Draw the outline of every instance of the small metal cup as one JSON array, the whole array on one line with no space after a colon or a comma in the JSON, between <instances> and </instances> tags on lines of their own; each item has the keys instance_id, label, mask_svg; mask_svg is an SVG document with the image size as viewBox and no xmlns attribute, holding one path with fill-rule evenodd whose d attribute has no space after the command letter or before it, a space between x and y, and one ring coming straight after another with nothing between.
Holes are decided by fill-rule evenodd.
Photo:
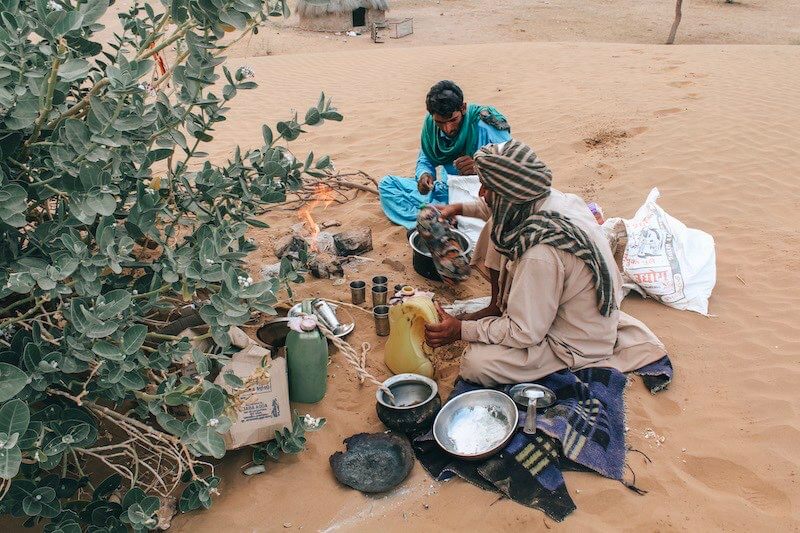
<instances>
[{"instance_id":1,"label":"small metal cup","mask_svg":"<svg viewBox=\"0 0 800 533\"><path fill-rule=\"evenodd\" d=\"M399 292L405 286L402 284L395 284L394 287L395 292Z\"/></svg>"},{"instance_id":2,"label":"small metal cup","mask_svg":"<svg viewBox=\"0 0 800 533\"><path fill-rule=\"evenodd\" d=\"M389 306L385 305L378 305L373 308L373 313L375 321L375 331L378 336L388 336L390 332L389 319Z\"/></svg>"},{"instance_id":3,"label":"small metal cup","mask_svg":"<svg viewBox=\"0 0 800 533\"><path fill-rule=\"evenodd\" d=\"M350 286L352 303L358 305L364 303L366 298L366 282L358 280L360 281L353 281L348 285Z\"/></svg>"},{"instance_id":4,"label":"small metal cup","mask_svg":"<svg viewBox=\"0 0 800 533\"><path fill-rule=\"evenodd\" d=\"M378 286L387 286L388 282L388 278L385 276L376 276L372 278L372 283L373 287Z\"/></svg>"},{"instance_id":5,"label":"small metal cup","mask_svg":"<svg viewBox=\"0 0 800 533\"><path fill-rule=\"evenodd\" d=\"M388 290L386 285L376 285L372 287L372 295L373 307L385 305L387 304L388 296Z\"/></svg>"}]
</instances>

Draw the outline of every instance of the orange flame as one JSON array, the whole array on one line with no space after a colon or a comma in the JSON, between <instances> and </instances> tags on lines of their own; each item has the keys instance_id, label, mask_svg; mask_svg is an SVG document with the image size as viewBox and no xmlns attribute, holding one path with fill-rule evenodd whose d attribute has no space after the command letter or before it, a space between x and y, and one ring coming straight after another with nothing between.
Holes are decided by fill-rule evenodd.
<instances>
[{"instance_id":1,"label":"orange flame","mask_svg":"<svg viewBox=\"0 0 800 533\"><path fill-rule=\"evenodd\" d=\"M323 209L327 208L334 200L334 192L332 188L323 184L317 184L315 187L312 201L301 208L298 212L298 217L303 221L306 228L309 232L310 249L314 252L319 252L317 240L320 230L312 215L312 211L320 204L324 204Z\"/></svg>"}]
</instances>

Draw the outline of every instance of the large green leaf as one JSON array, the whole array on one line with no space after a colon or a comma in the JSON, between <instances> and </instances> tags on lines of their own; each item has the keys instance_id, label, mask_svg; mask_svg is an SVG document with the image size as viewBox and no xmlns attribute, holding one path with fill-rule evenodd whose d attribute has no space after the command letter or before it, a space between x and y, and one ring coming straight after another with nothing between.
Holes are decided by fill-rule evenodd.
<instances>
[{"instance_id":1,"label":"large green leaf","mask_svg":"<svg viewBox=\"0 0 800 533\"><path fill-rule=\"evenodd\" d=\"M82 17L81 13L74 11L64 11L60 12L52 13L51 14L61 15L55 18L54 22L51 23L51 31L55 37L60 37L67 33L80 27L81 25ZM50 16L48 16L48 21L50 20Z\"/></svg>"},{"instance_id":2,"label":"large green leaf","mask_svg":"<svg viewBox=\"0 0 800 533\"><path fill-rule=\"evenodd\" d=\"M117 289L107 293L99 298L95 311L97 318L101 320L107 320L127 310L130 306L132 299L131 293L124 289Z\"/></svg>"},{"instance_id":3,"label":"large green leaf","mask_svg":"<svg viewBox=\"0 0 800 533\"><path fill-rule=\"evenodd\" d=\"M215 418L215 414L214 409L210 402L202 400L198 400L195 405L195 411L194 415L198 422L203 426L209 426L209 421Z\"/></svg>"},{"instance_id":4,"label":"large green leaf","mask_svg":"<svg viewBox=\"0 0 800 533\"><path fill-rule=\"evenodd\" d=\"M225 454L226 449L224 440L220 434L215 429L208 427L201 427L195 434L195 438L198 440L195 446L202 455L209 455L218 459L222 458Z\"/></svg>"},{"instance_id":5,"label":"large green leaf","mask_svg":"<svg viewBox=\"0 0 800 533\"><path fill-rule=\"evenodd\" d=\"M27 193L21 186L14 184L3 184L0 188L0 220L13 227L21 227L25 225L26 221L24 213L27 211Z\"/></svg>"},{"instance_id":6,"label":"large green leaf","mask_svg":"<svg viewBox=\"0 0 800 533\"><path fill-rule=\"evenodd\" d=\"M147 332L147 327L141 324L136 324L128 329L123 336L122 345L125 354L131 355L140 349L145 340Z\"/></svg>"},{"instance_id":7,"label":"large green leaf","mask_svg":"<svg viewBox=\"0 0 800 533\"><path fill-rule=\"evenodd\" d=\"M85 3L81 4L80 9L82 16L81 25L85 27L98 21L107 10L109 6L108 0L87 0Z\"/></svg>"},{"instance_id":8,"label":"large green leaf","mask_svg":"<svg viewBox=\"0 0 800 533\"><path fill-rule=\"evenodd\" d=\"M0 363L0 403L11 399L24 389L28 381L28 375L17 367L6 363Z\"/></svg>"},{"instance_id":9,"label":"large green leaf","mask_svg":"<svg viewBox=\"0 0 800 533\"><path fill-rule=\"evenodd\" d=\"M120 348L104 340L100 340L93 345L92 350L93 352L101 357L114 361L124 361L124 355Z\"/></svg>"},{"instance_id":10,"label":"large green leaf","mask_svg":"<svg viewBox=\"0 0 800 533\"><path fill-rule=\"evenodd\" d=\"M0 431L9 435L16 433L22 435L27 429L30 422L30 412L27 404L19 399L14 399L4 404L0 409Z\"/></svg>"},{"instance_id":11,"label":"large green leaf","mask_svg":"<svg viewBox=\"0 0 800 533\"><path fill-rule=\"evenodd\" d=\"M17 445L10 449L0 449L0 478L8 480L13 478L18 474L22 459L21 451Z\"/></svg>"},{"instance_id":12,"label":"large green leaf","mask_svg":"<svg viewBox=\"0 0 800 533\"><path fill-rule=\"evenodd\" d=\"M78 58L72 58L60 65L58 71L58 76L65 82L71 82L85 78L88 74L91 68L91 66L88 61Z\"/></svg>"},{"instance_id":13,"label":"large green leaf","mask_svg":"<svg viewBox=\"0 0 800 533\"><path fill-rule=\"evenodd\" d=\"M226 396L219 388L213 387L204 392L200 399L210 404L213 409L213 416L220 416L224 411L226 403Z\"/></svg>"}]
</instances>

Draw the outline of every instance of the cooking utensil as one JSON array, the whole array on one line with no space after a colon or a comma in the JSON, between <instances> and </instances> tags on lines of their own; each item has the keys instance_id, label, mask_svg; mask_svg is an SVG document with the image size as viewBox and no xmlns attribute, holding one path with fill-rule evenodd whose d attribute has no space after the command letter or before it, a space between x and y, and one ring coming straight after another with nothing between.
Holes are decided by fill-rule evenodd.
<instances>
[{"instance_id":1,"label":"cooking utensil","mask_svg":"<svg viewBox=\"0 0 800 533\"><path fill-rule=\"evenodd\" d=\"M436 382L429 378L415 374L406 373L395 375L382 383L391 391L395 399L393 404L383 389L376 390L376 409L379 419L389 428L413 436L424 434L429 430L435 417L442 405Z\"/></svg>"},{"instance_id":2,"label":"cooking utensil","mask_svg":"<svg viewBox=\"0 0 800 533\"><path fill-rule=\"evenodd\" d=\"M433 424L433 435L439 446L452 455L467 460L478 460L486 458L501 450L513 436L517 426L519 413L512 399L500 391L483 389L464 393L450 400L439 412Z\"/></svg>"},{"instance_id":3,"label":"cooking utensil","mask_svg":"<svg viewBox=\"0 0 800 533\"><path fill-rule=\"evenodd\" d=\"M413 256L412 263L415 271L424 277L436 281L442 281L439 275L427 246L415 229L409 236L409 243L413 251ZM462 248L466 254L470 254L473 249L473 244L466 234L456 229L452 229Z\"/></svg>"},{"instance_id":4,"label":"cooking utensil","mask_svg":"<svg viewBox=\"0 0 800 533\"><path fill-rule=\"evenodd\" d=\"M285 346L287 334L290 330L288 326L288 318L274 318L266 323L258 329L256 334L259 340L266 345L269 350L274 353L279 348Z\"/></svg>"}]
</instances>

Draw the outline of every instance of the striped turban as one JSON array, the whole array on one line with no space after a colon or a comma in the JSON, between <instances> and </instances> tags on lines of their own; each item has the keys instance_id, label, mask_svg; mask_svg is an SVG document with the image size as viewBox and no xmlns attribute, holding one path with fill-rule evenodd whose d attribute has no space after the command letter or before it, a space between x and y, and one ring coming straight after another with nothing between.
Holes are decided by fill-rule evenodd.
<instances>
[{"instance_id":1,"label":"striped turban","mask_svg":"<svg viewBox=\"0 0 800 533\"><path fill-rule=\"evenodd\" d=\"M531 148L523 143L513 140L501 145L486 145L475 154L475 168L482 184L493 193L492 209L493 217L493 227L492 240L499 252L511 260L516 260L529 249L539 244L545 244L575 255L585 263L592 273L595 285L599 311L605 316L610 316L616 307L613 294L613 281L608 267L603 256L589 235L565 216L555 211L535 211L537 202L546 198L551 192L552 173Z\"/></svg>"}]
</instances>

